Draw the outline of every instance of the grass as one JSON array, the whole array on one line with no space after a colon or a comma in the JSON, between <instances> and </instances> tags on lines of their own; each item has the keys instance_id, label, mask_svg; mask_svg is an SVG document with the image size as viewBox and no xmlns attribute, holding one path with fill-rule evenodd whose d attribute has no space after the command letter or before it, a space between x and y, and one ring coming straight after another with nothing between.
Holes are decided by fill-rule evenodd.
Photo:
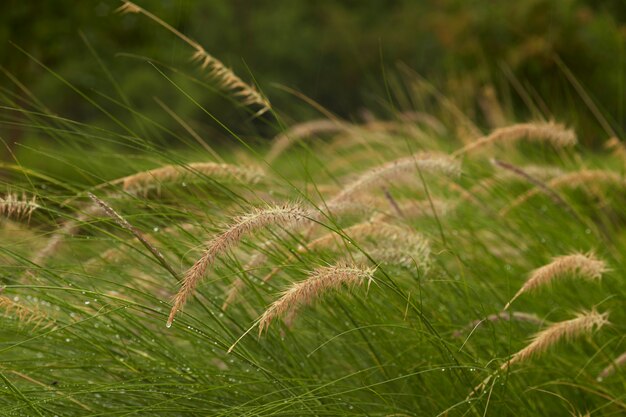
<instances>
[{"instance_id":1,"label":"grass","mask_svg":"<svg viewBox=\"0 0 626 417\"><path fill-rule=\"evenodd\" d=\"M1 90L3 128L19 127L30 137L47 137L46 147L11 146L13 161L2 163L2 219L0 225L0 379L0 415L117 416L291 415L450 416L622 415L626 408L624 276L626 249L624 162L620 152L596 152L572 144L573 132L555 123L510 120L507 125L482 128L437 90L417 91L413 108L362 124L329 118L320 131L274 126L276 138L272 144L230 134L237 145L214 152L188 124L174 132L135 111L127 123L123 101L87 101L110 116L118 128L89 127L54 114L25 91L23 97ZM562 279L587 270L577 265L554 272L554 258L594 253L592 279ZM536 271L550 272L539 281L553 284L521 295L505 313L503 309ZM195 273L171 328L165 326L184 277ZM183 93L205 113L196 90ZM165 84L177 82L161 68ZM587 172L605 173L592 181ZM302 137L284 139L291 130ZM272 108L276 121L286 117ZM276 217L281 206L288 214Z\"/></svg>"}]
</instances>

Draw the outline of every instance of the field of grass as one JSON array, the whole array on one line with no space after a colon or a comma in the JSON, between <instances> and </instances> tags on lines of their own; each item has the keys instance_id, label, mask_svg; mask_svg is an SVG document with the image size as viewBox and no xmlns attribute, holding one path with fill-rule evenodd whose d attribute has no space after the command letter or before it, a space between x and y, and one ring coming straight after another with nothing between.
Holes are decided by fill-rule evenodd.
<instances>
[{"instance_id":1,"label":"field of grass","mask_svg":"<svg viewBox=\"0 0 626 417\"><path fill-rule=\"evenodd\" d=\"M626 149L617 139L601 152L582 147L573 128L551 121L555 116L531 105L532 120L519 120L493 100L478 124L420 78L393 99L406 108L383 109L379 118L369 114L361 122L342 120L322 109L319 121L285 124L288 114L273 108L255 89L226 73L206 53L195 56L216 72L220 86L254 114L271 114L277 136L271 141L239 136L222 126L232 145L216 150L183 119L180 131L172 132L120 99L103 106L89 95L77 96L109 116L116 129L84 125L53 113L23 85L20 97L2 92L1 124L47 140L35 146L12 146L10 136L2 138L13 159L0 165L0 414L8 416L306 416L364 415L373 416L617 416L626 414L626 320L624 270L626 263ZM199 109L198 91L180 90ZM166 70L156 66L166 84L174 83ZM133 115L131 121L117 117L121 112Z\"/></svg>"}]
</instances>

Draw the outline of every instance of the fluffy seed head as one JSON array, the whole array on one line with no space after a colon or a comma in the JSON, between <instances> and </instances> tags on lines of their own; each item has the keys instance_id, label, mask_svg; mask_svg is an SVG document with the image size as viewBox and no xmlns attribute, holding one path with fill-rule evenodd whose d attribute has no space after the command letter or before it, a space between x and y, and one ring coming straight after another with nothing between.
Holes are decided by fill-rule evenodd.
<instances>
[{"instance_id":1,"label":"fluffy seed head","mask_svg":"<svg viewBox=\"0 0 626 417\"><path fill-rule=\"evenodd\" d=\"M455 156L466 154L479 148L492 143L513 143L524 139L534 141L545 141L550 143L556 147L563 147L572 146L577 143L577 138L575 132L561 124L557 124L553 122L539 122L535 123L526 123L509 126L496 129L490 134L479 139L471 143L454 153Z\"/></svg>"},{"instance_id":2,"label":"fluffy seed head","mask_svg":"<svg viewBox=\"0 0 626 417\"><path fill-rule=\"evenodd\" d=\"M531 343L524 348L513 355L509 361L502 365L501 371L516 363L524 361L530 358L541 354L561 340L570 341L584 334L589 334L596 328L600 328L608 323L608 313L599 313L595 310L579 312L575 318L553 324L536 334L532 339Z\"/></svg>"},{"instance_id":3,"label":"fluffy seed head","mask_svg":"<svg viewBox=\"0 0 626 417\"><path fill-rule=\"evenodd\" d=\"M306 222L309 218L309 211L296 204L275 205L264 209L255 209L248 213L236 218L228 228L207 243L207 248L198 261L186 272L180 289L175 297L173 306L167 322L167 327L170 327L178 310L182 308L188 297L192 295L198 283L204 276L208 267L214 263L218 256L224 253L236 245L244 236L269 225L276 225L287 226L299 222Z\"/></svg>"},{"instance_id":4,"label":"fluffy seed head","mask_svg":"<svg viewBox=\"0 0 626 417\"><path fill-rule=\"evenodd\" d=\"M333 133L347 130L350 126L346 123L325 119L314 120L298 124L292 126L286 131L280 134L273 139L272 145L265 159L268 164L272 162L287 149L298 140L321 134Z\"/></svg>"},{"instance_id":5,"label":"fluffy seed head","mask_svg":"<svg viewBox=\"0 0 626 417\"><path fill-rule=\"evenodd\" d=\"M161 183L177 181L191 177L196 174L218 179L234 179L249 183L255 183L261 178L262 174L257 170L246 168L242 168L235 165L209 162L196 162L183 166L169 165L137 173L123 178L122 181L124 190L130 192L146 191L152 188L158 188Z\"/></svg>"},{"instance_id":6,"label":"fluffy seed head","mask_svg":"<svg viewBox=\"0 0 626 417\"><path fill-rule=\"evenodd\" d=\"M528 292L549 284L557 279L570 275L589 280L597 280L601 278L602 274L608 271L606 264L603 260L599 260L592 254L575 253L571 255L562 256L554 258L552 262L533 271L530 276L520 289L504 308L506 310L514 300L524 293Z\"/></svg>"},{"instance_id":7,"label":"fluffy seed head","mask_svg":"<svg viewBox=\"0 0 626 417\"><path fill-rule=\"evenodd\" d=\"M343 191L328 202L330 206L358 197L363 191L384 183L402 178L404 176L417 172L427 172L440 173L450 176L458 176L460 173L460 164L446 155L438 155L423 153L401 158L373 168L363 173L354 181L346 186Z\"/></svg>"},{"instance_id":8,"label":"fluffy seed head","mask_svg":"<svg viewBox=\"0 0 626 417\"><path fill-rule=\"evenodd\" d=\"M611 185L626 186L626 181L623 176L615 172L607 170L579 170L581 171L570 172L556 177L546 183L547 188L554 189L563 187L576 188L586 185L591 185L595 186L602 185ZM518 197L507 207L500 211L500 215L505 215L514 208L524 203L534 196L542 192L542 188L536 187L522 194Z\"/></svg>"},{"instance_id":9,"label":"fluffy seed head","mask_svg":"<svg viewBox=\"0 0 626 417\"><path fill-rule=\"evenodd\" d=\"M321 267L313 271L307 279L293 284L290 288L286 290L280 298L270 305L270 307L264 312L259 321L259 335L268 328L272 321L287 314L292 315L302 306L311 304L325 293L332 290L338 290L343 285L355 285L372 280L375 269L354 265L340 264L335 266L325 267Z\"/></svg>"},{"instance_id":10,"label":"fluffy seed head","mask_svg":"<svg viewBox=\"0 0 626 417\"><path fill-rule=\"evenodd\" d=\"M563 340L570 341L582 335L591 333L595 328L599 329L608 323L608 313L599 313L595 310L579 312L574 319L558 322L551 325L538 333L532 338L531 343L516 353L506 362L500 367L500 371L506 371L511 365L525 361L533 357L540 355L559 342ZM491 380L494 374L491 374L472 390L467 399L484 389Z\"/></svg>"}]
</instances>

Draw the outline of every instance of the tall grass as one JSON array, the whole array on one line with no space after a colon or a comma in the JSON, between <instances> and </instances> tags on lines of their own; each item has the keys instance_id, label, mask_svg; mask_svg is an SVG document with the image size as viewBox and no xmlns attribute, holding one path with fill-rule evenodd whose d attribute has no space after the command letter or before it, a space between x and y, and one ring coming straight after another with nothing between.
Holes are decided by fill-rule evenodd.
<instances>
[{"instance_id":1,"label":"tall grass","mask_svg":"<svg viewBox=\"0 0 626 417\"><path fill-rule=\"evenodd\" d=\"M323 128L282 128L281 122L268 122L278 138L271 144L231 134L240 146L218 150L221 162L186 129L171 131L145 115L130 123L115 115L129 110L120 100L116 112L107 111L117 128L83 125L54 114L25 91L23 97L1 88L1 123L50 141L43 149L18 148L11 161L1 163L4 208L0 225L0 334L0 415L116 416L264 415L440 415L620 415L626 411L624 359L626 219L620 156L609 153L594 154L574 145L575 133L557 124L511 120L493 132L475 132L480 125L434 89L416 89L410 107L385 120L354 126L335 120L315 123ZM524 293L569 273L603 280L593 285L582 280L563 280L549 290ZM600 172L607 181L586 175L583 189L565 186L584 172ZM520 167L528 176L505 174L493 160ZM181 91L203 112L194 91ZM563 254L573 254L574 264L563 266ZM515 313L502 309L515 296ZM164 67L164 84L174 83ZM457 130L459 120L473 129ZM96 109L105 109L81 92ZM577 310L591 311L572 319ZM257 325L262 334L247 333Z\"/></svg>"}]
</instances>

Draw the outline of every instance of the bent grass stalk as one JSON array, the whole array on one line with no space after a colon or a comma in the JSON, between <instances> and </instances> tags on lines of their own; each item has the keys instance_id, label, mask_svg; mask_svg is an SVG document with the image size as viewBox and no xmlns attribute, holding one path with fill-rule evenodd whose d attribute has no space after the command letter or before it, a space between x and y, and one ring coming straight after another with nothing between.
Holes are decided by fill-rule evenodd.
<instances>
[{"instance_id":1,"label":"bent grass stalk","mask_svg":"<svg viewBox=\"0 0 626 417\"><path fill-rule=\"evenodd\" d=\"M256 88L245 83L230 69L225 66L221 61L211 55L198 43L185 35L155 15L132 2L123 0L124 4L117 9L117 12L124 13L142 14L169 31L193 48L194 52L191 59L200 62L200 65L203 70L208 70L209 76L215 79L223 90L231 92L234 96L239 97L244 105L257 105L261 108L255 113L255 117L263 114L271 109L269 101L263 96L259 92Z\"/></svg>"},{"instance_id":2,"label":"bent grass stalk","mask_svg":"<svg viewBox=\"0 0 626 417\"><path fill-rule=\"evenodd\" d=\"M177 281L178 275L174 269L169 264L163 255L155 246L151 244L141 231L132 225L111 207L92 193L88 193L88 196L98 205L103 209L105 213L115 221L118 225L132 234L142 243L156 259Z\"/></svg>"}]
</instances>

